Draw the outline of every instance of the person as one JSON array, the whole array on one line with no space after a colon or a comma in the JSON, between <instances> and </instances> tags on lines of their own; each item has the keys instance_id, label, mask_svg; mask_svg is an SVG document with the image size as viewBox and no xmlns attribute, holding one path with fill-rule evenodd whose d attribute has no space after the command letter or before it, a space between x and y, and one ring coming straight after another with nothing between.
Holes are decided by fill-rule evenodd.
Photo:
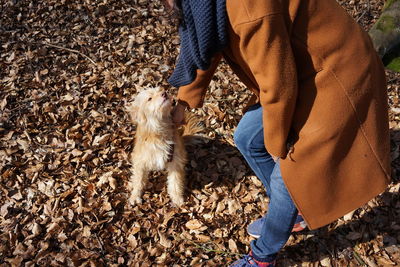
<instances>
[{"instance_id":1,"label":"person","mask_svg":"<svg viewBox=\"0 0 400 267\"><path fill-rule=\"evenodd\" d=\"M250 253L232 264L232 266L274 266L277 255L287 241L300 212L310 229L315 229L330 223L364 204L385 190L390 180L390 150L386 82L384 69L368 35L345 11L335 0L164 0L170 8L179 11L180 17L179 33L181 40L179 56L173 73L169 80L170 84L178 88L178 103L172 114L175 124L183 123L183 112L187 107L196 108L201 107L209 84L220 61L224 59L253 95L249 101L247 111L239 123L234 134L234 140L239 150L259 179L263 182L270 200L267 214L255 222L258 227L249 227L248 231L256 231L258 238L252 241Z\"/></svg>"}]
</instances>

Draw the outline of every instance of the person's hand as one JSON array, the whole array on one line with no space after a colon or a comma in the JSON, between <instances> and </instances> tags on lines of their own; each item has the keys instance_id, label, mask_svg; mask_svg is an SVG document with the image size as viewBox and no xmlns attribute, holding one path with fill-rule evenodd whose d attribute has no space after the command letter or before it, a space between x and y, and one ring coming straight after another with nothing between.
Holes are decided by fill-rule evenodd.
<instances>
[{"instance_id":1,"label":"person's hand","mask_svg":"<svg viewBox=\"0 0 400 267\"><path fill-rule=\"evenodd\" d=\"M183 104L179 103L173 108L172 113L172 119L174 123L178 126L185 124L185 117L184 112L186 107Z\"/></svg>"}]
</instances>

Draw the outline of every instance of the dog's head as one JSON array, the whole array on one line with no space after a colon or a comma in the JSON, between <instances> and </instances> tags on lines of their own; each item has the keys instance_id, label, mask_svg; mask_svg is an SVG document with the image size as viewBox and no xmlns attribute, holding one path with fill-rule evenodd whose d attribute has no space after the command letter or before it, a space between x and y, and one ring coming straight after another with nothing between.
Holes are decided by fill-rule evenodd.
<instances>
[{"instance_id":1,"label":"dog's head","mask_svg":"<svg viewBox=\"0 0 400 267\"><path fill-rule=\"evenodd\" d=\"M166 92L166 91L158 87L156 88L150 88L143 90L137 94L134 101L127 106L129 112L133 121L137 123L144 123L149 122L160 121L170 116L172 108L172 101Z\"/></svg>"}]
</instances>

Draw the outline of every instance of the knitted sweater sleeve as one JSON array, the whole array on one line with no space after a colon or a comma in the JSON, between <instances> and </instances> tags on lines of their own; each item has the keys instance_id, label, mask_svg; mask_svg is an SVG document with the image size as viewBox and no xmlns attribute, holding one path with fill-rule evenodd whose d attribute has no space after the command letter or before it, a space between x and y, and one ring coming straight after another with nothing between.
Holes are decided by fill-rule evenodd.
<instances>
[{"instance_id":1,"label":"knitted sweater sleeve","mask_svg":"<svg viewBox=\"0 0 400 267\"><path fill-rule=\"evenodd\" d=\"M195 80L191 83L187 85L183 86L179 88L177 97L179 102L184 104L192 108L198 108L202 106L207 89L209 84L220 61L223 55L220 54L216 54L211 61L210 67L206 70L202 70L198 69L197 71Z\"/></svg>"},{"instance_id":2,"label":"knitted sweater sleeve","mask_svg":"<svg viewBox=\"0 0 400 267\"><path fill-rule=\"evenodd\" d=\"M278 14L267 15L261 18L237 25L235 30L238 34L240 38L240 49L244 59L248 65L257 82L260 89L260 103L263 109L264 142L267 150L270 154L278 157L285 158L287 153L287 139L291 126L293 113L295 108L297 95L297 75L296 66L291 46L289 34L284 15L277 13Z\"/></svg>"}]
</instances>

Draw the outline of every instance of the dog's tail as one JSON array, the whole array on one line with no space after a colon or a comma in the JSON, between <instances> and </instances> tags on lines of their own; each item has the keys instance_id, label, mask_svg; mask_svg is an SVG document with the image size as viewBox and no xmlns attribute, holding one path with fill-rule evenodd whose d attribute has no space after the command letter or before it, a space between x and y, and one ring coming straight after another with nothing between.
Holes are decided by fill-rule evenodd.
<instances>
[{"instance_id":1,"label":"dog's tail","mask_svg":"<svg viewBox=\"0 0 400 267\"><path fill-rule=\"evenodd\" d=\"M204 133L205 128L204 127L204 123L197 116L192 113L186 111L185 116L185 121L187 123L183 125L181 131L183 139L186 144L194 144L200 142L199 138L200 139L204 139L204 137L202 133Z\"/></svg>"}]
</instances>

